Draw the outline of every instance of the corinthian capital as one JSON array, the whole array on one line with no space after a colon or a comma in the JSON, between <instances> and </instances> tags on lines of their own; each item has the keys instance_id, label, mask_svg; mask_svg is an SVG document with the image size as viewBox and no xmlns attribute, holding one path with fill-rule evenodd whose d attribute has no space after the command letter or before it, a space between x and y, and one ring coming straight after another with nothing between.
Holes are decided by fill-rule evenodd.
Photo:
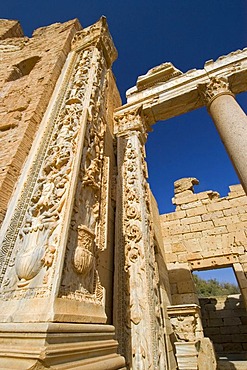
<instances>
[{"instance_id":1,"label":"corinthian capital","mask_svg":"<svg viewBox=\"0 0 247 370\"><path fill-rule=\"evenodd\" d=\"M115 47L111 36L109 32L107 22L105 17L101 17L100 20L91 26L86 28L81 31L77 32L72 40L72 50L79 50L87 48L91 46L95 46L102 50L108 66L109 68L117 57L117 51Z\"/></svg>"},{"instance_id":2,"label":"corinthian capital","mask_svg":"<svg viewBox=\"0 0 247 370\"><path fill-rule=\"evenodd\" d=\"M146 140L147 132L149 131L149 127L143 114L142 107L138 107L134 109L116 112L114 116L115 126L114 131L117 136L127 136L133 134L133 132L139 132L145 141Z\"/></svg>"},{"instance_id":3,"label":"corinthian capital","mask_svg":"<svg viewBox=\"0 0 247 370\"><path fill-rule=\"evenodd\" d=\"M214 99L215 100L218 96L223 95L230 95L234 96L229 87L229 84L227 78L221 77L222 78L212 77L209 83L199 84L198 86L198 90L201 97L206 106L210 106Z\"/></svg>"}]
</instances>

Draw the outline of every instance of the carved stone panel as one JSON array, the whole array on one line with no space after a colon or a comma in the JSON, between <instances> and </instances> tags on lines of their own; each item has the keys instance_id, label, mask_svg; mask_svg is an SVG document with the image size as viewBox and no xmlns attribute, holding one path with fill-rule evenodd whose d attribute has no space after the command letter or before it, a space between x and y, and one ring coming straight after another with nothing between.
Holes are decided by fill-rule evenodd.
<instances>
[{"instance_id":1,"label":"carved stone panel","mask_svg":"<svg viewBox=\"0 0 247 370\"><path fill-rule=\"evenodd\" d=\"M29 168L21 192L16 195L18 200L3 239L1 240L0 259L1 264L0 279L1 286L0 298L7 301L11 300L50 297L55 294L71 299L88 302L103 306L104 302L103 298L104 294L97 271L98 235L100 226L100 201L104 198L102 182L108 183L107 175L103 176L105 169L104 164L104 137L106 126L104 119L105 89L107 68L106 53L102 43L107 41L110 48L111 42L105 21L100 21L97 26L100 30L99 39L92 37L94 26L88 28L88 40L71 53L64 72L64 76L46 119L39 143L33 150ZM72 275L76 276L71 287ZM61 280L62 284L60 293L58 293ZM61 277L63 264L65 269Z\"/></svg>"},{"instance_id":2,"label":"carved stone panel","mask_svg":"<svg viewBox=\"0 0 247 370\"><path fill-rule=\"evenodd\" d=\"M117 207L117 220L115 262L116 267L115 284L115 322L117 334L117 338L120 342L121 352L126 356L129 366L134 369L165 369L165 364L163 352L164 346L164 334L160 308L160 302L158 289L159 281L155 262L154 249L152 238L152 227L150 221L149 189L146 180L147 174L144 145L146 137L146 130L144 119L141 115L141 110L137 109L121 116L116 116L116 129L118 137L118 172Z\"/></svg>"}]
</instances>

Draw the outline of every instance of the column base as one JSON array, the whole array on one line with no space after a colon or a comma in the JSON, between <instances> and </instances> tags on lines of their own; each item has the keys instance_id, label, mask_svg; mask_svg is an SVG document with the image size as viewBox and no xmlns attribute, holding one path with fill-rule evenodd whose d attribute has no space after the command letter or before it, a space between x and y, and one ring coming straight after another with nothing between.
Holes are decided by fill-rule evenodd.
<instances>
[{"instance_id":1,"label":"column base","mask_svg":"<svg viewBox=\"0 0 247 370\"><path fill-rule=\"evenodd\" d=\"M32 370L51 369L63 370L67 369L102 370L106 369L109 370L125 369L125 359L117 353L118 344L114 337L114 327L109 325L85 324L33 323L10 323L6 324L0 324L0 369Z\"/></svg>"}]
</instances>

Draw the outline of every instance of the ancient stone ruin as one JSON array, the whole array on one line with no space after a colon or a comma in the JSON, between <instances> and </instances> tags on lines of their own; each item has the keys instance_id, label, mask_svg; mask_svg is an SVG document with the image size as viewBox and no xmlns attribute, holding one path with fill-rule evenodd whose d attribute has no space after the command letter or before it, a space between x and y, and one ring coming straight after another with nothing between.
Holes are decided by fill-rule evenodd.
<instances>
[{"instance_id":1,"label":"ancient stone ruin","mask_svg":"<svg viewBox=\"0 0 247 370\"><path fill-rule=\"evenodd\" d=\"M247 117L235 100L234 95L247 90L247 49L240 50L206 63L204 69L182 73L170 63L163 63L138 78L136 86L127 91L127 104L122 105L111 67L118 55L103 16L98 22L83 30L77 19L37 29L30 38L24 36L18 21L0 20L1 93L0 108L0 283L0 369L85 369L182 370L246 369L247 331L247 169ZM160 215L147 181L148 174L145 158L145 143L151 126L160 120L165 120L206 105L242 184L231 186L228 196L221 198L216 191L193 192L199 181L193 177L175 181L174 200L176 212ZM231 266L235 271L241 294L236 296L199 299L192 275L193 271Z\"/></svg>"}]
</instances>

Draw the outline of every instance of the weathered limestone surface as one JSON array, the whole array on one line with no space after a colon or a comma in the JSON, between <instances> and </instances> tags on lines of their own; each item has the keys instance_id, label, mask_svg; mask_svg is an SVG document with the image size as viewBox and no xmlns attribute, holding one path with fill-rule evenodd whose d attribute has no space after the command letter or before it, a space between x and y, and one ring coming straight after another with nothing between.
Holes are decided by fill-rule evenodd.
<instances>
[{"instance_id":1,"label":"weathered limestone surface","mask_svg":"<svg viewBox=\"0 0 247 370\"><path fill-rule=\"evenodd\" d=\"M0 162L0 223L2 222L8 203L24 162L30 149L36 133L49 102L57 80L70 50L71 41L73 36L81 27L76 19L63 24L59 23L37 29L30 38L24 37L19 22L0 20L0 58L1 62L0 79L0 145L1 149Z\"/></svg>"},{"instance_id":2,"label":"weathered limestone surface","mask_svg":"<svg viewBox=\"0 0 247 370\"><path fill-rule=\"evenodd\" d=\"M206 63L203 70L193 70L183 74L170 63L164 63L138 78L137 86L127 91L128 103L122 107L111 66L118 55L103 16L97 23L82 30L77 20L36 29L31 38L24 37L18 21L0 20L0 220L2 224L0 238L0 367L15 369L134 369L178 369L197 370L216 369L213 345L202 330L199 302L192 276L192 270L228 266L233 266L245 301L247 303L247 233L247 198L241 185L231 186L228 197L220 198L218 193L211 191L195 194L193 186L199 182L194 177L176 181L174 201L176 212L159 216L157 205L151 193L147 180L148 174L145 159L145 144L150 126L157 121L190 111L206 104L244 186L246 182L246 152L244 126L246 118L231 95L247 90L247 49L238 51ZM234 119L230 118L231 109L235 112Z\"/></svg>"},{"instance_id":3,"label":"weathered limestone surface","mask_svg":"<svg viewBox=\"0 0 247 370\"><path fill-rule=\"evenodd\" d=\"M199 300L201 308L204 331L205 336L209 337L213 341L216 352L222 356L229 354L245 354L247 347L247 315L246 308L241 295L228 295L230 296L225 296L205 298L200 298Z\"/></svg>"},{"instance_id":4,"label":"weathered limestone surface","mask_svg":"<svg viewBox=\"0 0 247 370\"><path fill-rule=\"evenodd\" d=\"M118 343L115 339L115 329L112 325L113 248L114 238L115 179L116 171L113 131L113 111L121 102L111 70L111 64L118 57L108 29L106 21L103 17L95 24L81 31L75 32L81 28L77 21L70 21L63 25L58 24L36 30L31 40L23 38L19 54L11 57L20 61L3 77L10 88L3 100L2 112L9 111L12 99L18 94L20 101L12 102L12 108L20 114L19 124L5 127L6 134L22 133L20 123L24 126L23 136L17 138L16 149L27 154L29 146L33 143L1 229L0 272L1 277L0 302L1 309L0 320L0 367L15 369L43 368L60 369L125 369L125 359L117 353ZM3 147L3 164L7 154L7 148ZM41 123L34 141L35 132L40 119ZM25 158L24 154L19 160L20 168ZM14 164L19 157L10 157ZM23 142L26 131L30 137ZM4 61L11 64L7 54ZM30 97L26 92L25 88L30 90ZM13 147L7 147L11 154ZM28 55L32 57L22 61Z\"/></svg>"},{"instance_id":5,"label":"weathered limestone surface","mask_svg":"<svg viewBox=\"0 0 247 370\"><path fill-rule=\"evenodd\" d=\"M191 271L201 269L222 267L232 265L234 269L243 294L246 300L247 284L245 273L247 269L246 251L247 239L246 231L247 221L247 197L241 185L232 185L228 196L221 198L217 192L211 191L207 191L196 194L189 190L176 194L173 201L176 206L176 211L172 213L160 215L167 265L169 272L171 287L173 304L192 303L198 303L193 282L191 275Z\"/></svg>"},{"instance_id":6,"label":"weathered limestone surface","mask_svg":"<svg viewBox=\"0 0 247 370\"><path fill-rule=\"evenodd\" d=\"M143 113L149 118L149 122L152 124L160 120L164 120L184 113L202 107L204 103L200 96L198 85L210 82L210 79L214 77L227 77L233 94L237 94L247 90L246 76L247 74L247 48L236 51L224 56L219 57L216 61L210 60L206 62L203 69L199 70L193 69L183 73L176 68L170 63L164 63L160 66L151 69L145 75L140 77L137 81L137 85L127 91L127 104L124 106L126 110L131 109L139 105L143 105ZM151 74L155 75L151 85L150 82L152 78ZM145 83L147 88L142 89Z\"/></svg>"},{"instance_id":7,"label":"weathered limestone surface","mask_svg":"<svg viewBox=\"0 0 247 370\"><path fill-rule=\"evenodd\" d=\"M24 36L23 33L20 23L18 21L14 20L0 19L0 40L3 40L9 38L19 37L23 37Z\"/></svg>"}]
</instances>

